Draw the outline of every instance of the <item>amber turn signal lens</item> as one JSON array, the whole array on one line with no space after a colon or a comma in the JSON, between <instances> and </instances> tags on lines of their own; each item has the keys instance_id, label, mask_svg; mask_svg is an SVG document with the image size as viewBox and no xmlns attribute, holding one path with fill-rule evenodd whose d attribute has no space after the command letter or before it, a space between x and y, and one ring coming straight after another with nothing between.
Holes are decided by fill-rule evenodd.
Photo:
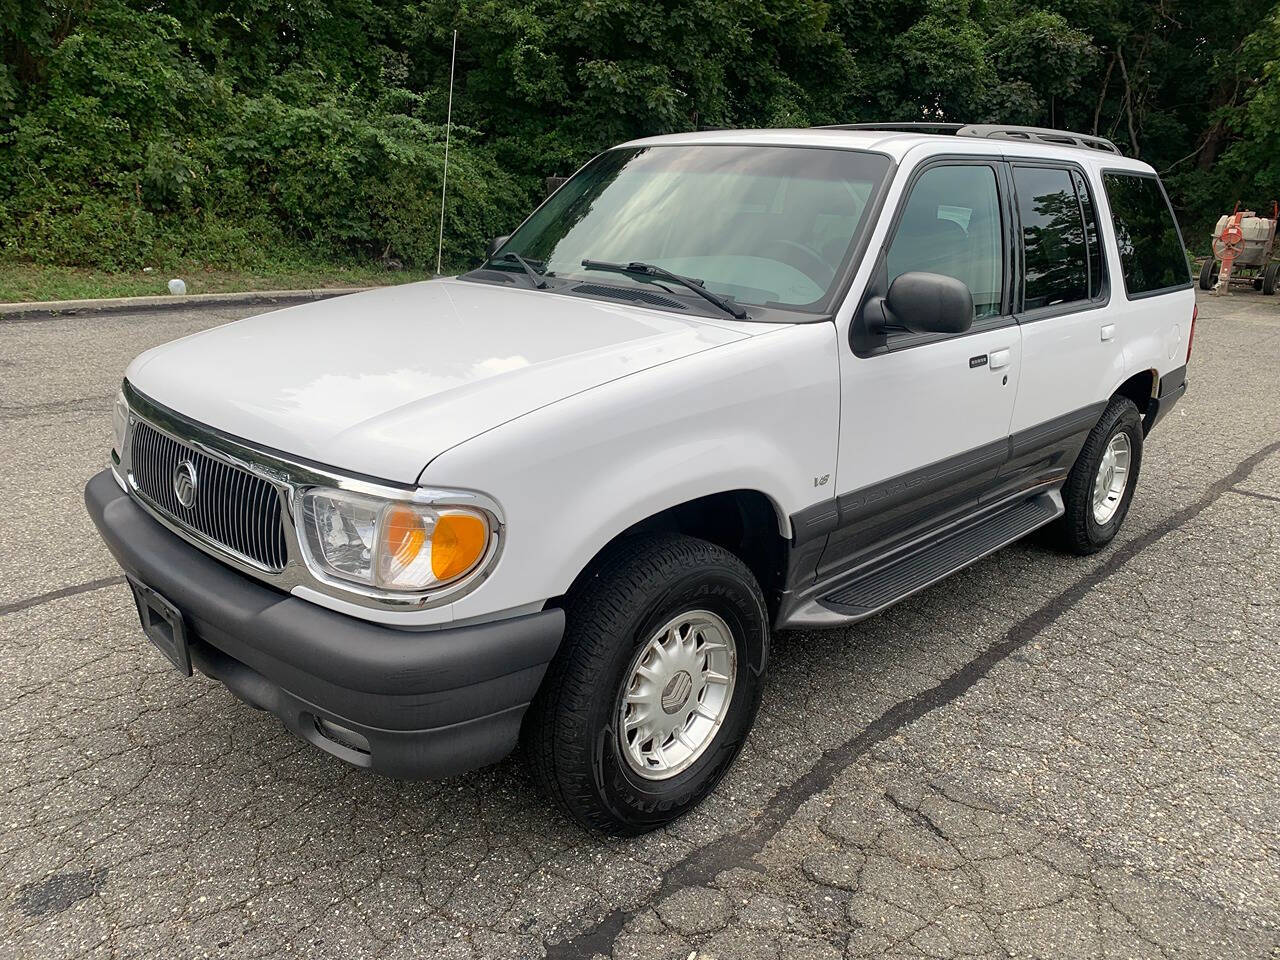
<instances>
[{"instance_id":1,"label":"amber turn signal lens","mask_svg":"<svg viewBox=\"0 0 1280 960\"><path fill-rule=\"evenodd\" d=\"M431 563L433 576L440 581L449 581L469 571L481 558L486 545L488 532L484 521L478 516L460 513L448 513L439 517L433 531L431 541Z\"/></svg>"},{"instance_id":2,"label":"amber turn signal lens","mask_svg":"<svg viewBox=\"0 0 1280 960\"><path fill-rule=\"evenodd\" d=\"M392 506L387 512L383 521L383 530L384 542L387 553L401 568L406 567L416 558L426 539L426 533L421 518L417 512L405 506Z\"/></svg>"}]
</instances>

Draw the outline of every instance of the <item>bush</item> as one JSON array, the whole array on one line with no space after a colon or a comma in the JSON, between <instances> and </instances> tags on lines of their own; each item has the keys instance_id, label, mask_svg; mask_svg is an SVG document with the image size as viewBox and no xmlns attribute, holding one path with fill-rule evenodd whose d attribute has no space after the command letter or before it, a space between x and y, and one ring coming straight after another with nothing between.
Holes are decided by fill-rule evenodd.
<instances>
[{"instance_id":1,"label":"bush","mask_svg":"<svg viewBox=\"0 0 1280 960\"><path fill-rule=\"evenodd\" d=\"M241 89L196 61L171 17L109 5L97 7L81 28L58 44L43 67L42 94L10 119L0 171L0 242L6 254L40 262L117 270L195 260L216 267L250 269L284 246L334 258L391 259L418 266L436 263L445 125L421 119L435 108L427 98L401 88L383 89L373 101L356 90L339 88L319 69L288 65L256 91ZM518 181L466 127L453 128L444 256L451 265L473 260L489 236L505 231L529 204L532 178Z\"/></svg>"}]
</instances>

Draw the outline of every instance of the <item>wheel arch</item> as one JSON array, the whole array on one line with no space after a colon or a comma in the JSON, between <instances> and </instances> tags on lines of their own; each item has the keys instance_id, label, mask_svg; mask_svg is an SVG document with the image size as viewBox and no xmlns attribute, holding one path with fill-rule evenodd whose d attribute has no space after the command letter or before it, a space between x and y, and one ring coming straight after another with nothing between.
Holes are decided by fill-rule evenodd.
<instances>
[{"instance_id":1,"label":"wheel arch","mask_svg":"<svg viewBox=\"0 0 1280 960\"><path fill-rule=\"evenodd\" d=\"M769 604L771 615L781 589L790 537L790 519L773 498L758 488L737 488L692 498L657 511L631 524L611 537L594 553L574 579L566 594L572 593L581 583L592 575L602 560L618 543L638 534L661 532L678 533L706 540L728 550L744 562L755 576ZM548 605L562 605L563 596L551 599Z\"/></svg>"},{"instance_id":2,"label":"wheel arch","mask_svg":"<svg viewBox=\"0 0 1280 960\"><path fill-rule=\"evenodd\" d=\"M1112 393L1110 397L1124 396L1132 400L1138 408L1140 414L1145 416L1152 400L1157 394L1159 379L1159 373L1157 369L1151 368L1136 372L1120 383Z\"/></svg>"}]
</instances>

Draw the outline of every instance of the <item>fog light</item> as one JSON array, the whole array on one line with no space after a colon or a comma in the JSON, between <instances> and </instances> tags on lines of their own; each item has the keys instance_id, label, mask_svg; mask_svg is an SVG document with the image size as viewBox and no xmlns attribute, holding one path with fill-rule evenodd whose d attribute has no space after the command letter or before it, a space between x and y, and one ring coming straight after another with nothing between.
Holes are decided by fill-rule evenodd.
<instances>
[{"instance_id":1,"label":"fog light","mask_svg":"<svg viewBox=\"0 0 1280 960\"><path fill-rule=\"evenodd\" d=\"M347 727L319 717L315 717L315 725L318 733L327 739L349 749L366 754L371 754L370 745L366 737Z\"/></svg>"}]
</instances>

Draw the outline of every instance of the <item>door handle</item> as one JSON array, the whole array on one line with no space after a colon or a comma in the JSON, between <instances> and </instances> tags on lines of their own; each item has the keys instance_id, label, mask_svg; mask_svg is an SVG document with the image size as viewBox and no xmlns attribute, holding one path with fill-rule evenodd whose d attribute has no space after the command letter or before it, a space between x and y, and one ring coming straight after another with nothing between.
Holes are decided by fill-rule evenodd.
<instances>
[{"instance_id":1,"label":"door handle","mask_svg":"<svg viewBox=\"0 0 1280 960\"><path fill-rule=\"evenodd\" d=\"M1008 366L1010 362L1010 350L1007 348L995 351L989 353L989 365L990 369L995 370L1001 369Z\"/></svg>"},{"instance_id":2,"label":"door handle","mask_svg":"<svg viewBox=\"0 0 1280 960\"><path fill-rule=\"evenodd\" d=\"M1115 333L1115 324L1107 324L1102 326L1100 331L1101 337L1101 341L1106 342L1113 340Z\"/></svg>"}]
</instances>

